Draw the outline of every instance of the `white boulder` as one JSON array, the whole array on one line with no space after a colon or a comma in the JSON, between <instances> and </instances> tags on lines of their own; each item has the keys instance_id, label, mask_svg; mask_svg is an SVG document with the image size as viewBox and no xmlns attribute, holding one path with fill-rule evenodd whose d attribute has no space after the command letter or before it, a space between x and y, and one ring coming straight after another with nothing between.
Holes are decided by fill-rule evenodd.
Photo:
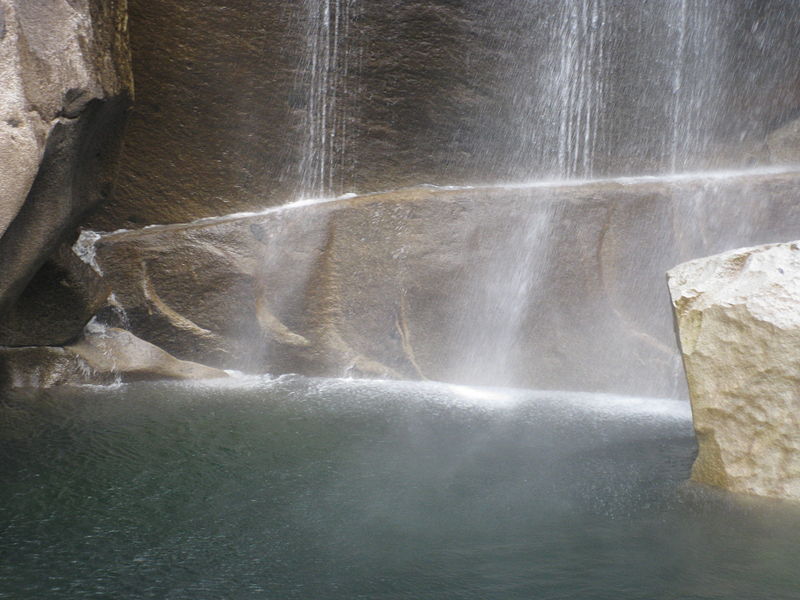
<instances>
[{"instance_id":1,"label":"white boulder","mask_svg":"<svg viewBox=\"0 0 800 600\"><path fill-rule=\"evenodd\" d=\"M689 388L699 453L692 470L692 480L743 493L800 500L800 241L741 249L681 264L668 272L668 281Z\"/></svg>"}]
</instances>

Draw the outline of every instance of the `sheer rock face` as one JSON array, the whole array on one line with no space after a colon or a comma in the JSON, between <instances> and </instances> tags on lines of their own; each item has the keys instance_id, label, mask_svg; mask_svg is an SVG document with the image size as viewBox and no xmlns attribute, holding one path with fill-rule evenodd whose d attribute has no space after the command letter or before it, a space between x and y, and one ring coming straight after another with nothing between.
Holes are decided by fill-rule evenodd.
<instances>
[{"instance_id":1,"label":"sheer rock face","mask_svg":"<svg viewBox=\"0 0 800 600\"><path fill-rule=\"evenodd\" d=\"M127 0L0 0L0 197L0 315L13 303L45 260L72 231L89 210L108 197L121 145L121 133L132 89L127 36Z\"/></svg>"},{"instance_id":2,"label":"sheer rock face","mask_svg":"<svg viewBox=\"0 0 800 600\"><path fill-rule=\"evenodd\" d=\"M422 378L459 383L610 392L673 397L685 393L663 273L673 264L733 247L800 237L799 173L663 182L648 180L513 188L499 187L456 190L421 188L267 211L261 214L102 235L96 245L96 260L127 317L127 326L138 336L185 360L256 373ZM110 321L116 309L109 309L103 317Z\"/></svg>"},{"instance_id":3,"label":"sheer rock face","mask_svg":"<svg viewBox=\"0 0 800 600\"><path fill-rule=\"evenodd\" d=\"M678 48L678 30L669 19L681 19L681 2L565 2L561 0L412 0L304 1L292 0L129 0L137 101L127 133L123 164L114 198L86 221L89 228L107 231L189 220L280 205L299 196L318 197L324 193L303 184L303 165L331 171L324 196L353 191L366 193L422 184L456 185L558 178L558 141L529 128L532 121L559 122L558 110L585 120L587 108L564 108L566 95L546 96L544 91L568 81L588 86L585 94L603 106L591 135L598 135L592 170L577 174L594 176L737 167L763 161L763 136L800 112L800 8L795 0L725 3L689 2L689 10L708 11L708 21L724 20L725 39L694 56L691 48ZM582 53L589 38L576 40L574 61L585 71L567 71L552 79L552 69L564 68L566 32L558 24L576 6L607 6L604 46L588 63ZM314 47L327 49L337 29L336 68L316 75L331 85L315 98L310 63L325 64L326 56L308 56L314 31L321 36ZM673 165L664 154L702 134L709 139ZM309 8L328 6L338 25L327 30L310 18ZM686 39L705 38L707 21L691 25L704 36L686 35ZM309 150L326 143L327 162ZM703 107L704 121L699 125L690 107ZM592 80L600 68L611 69L604 81ZM584 88L570 87L568 97L584 96ZM680 53L695 66L677 67ZM677 99L686 106L673 118ZM699 82L698 98L687 97ZM577 26L577 15L563 25ZM675 77L684 78L677 90Z\"/></svg>"},{"instance_id":4,"label":"sheer rock face","mask_svg":"<svg viewBox=\"0 0 800 600\"><path fill-rule=\"evenodd\" d=\"M693 480L744 493L800 500L800 241L742 249L685 263L671 270L668 278L688 382L699 446L699 454L692 471Z\"/></svg>"}]
</instances>

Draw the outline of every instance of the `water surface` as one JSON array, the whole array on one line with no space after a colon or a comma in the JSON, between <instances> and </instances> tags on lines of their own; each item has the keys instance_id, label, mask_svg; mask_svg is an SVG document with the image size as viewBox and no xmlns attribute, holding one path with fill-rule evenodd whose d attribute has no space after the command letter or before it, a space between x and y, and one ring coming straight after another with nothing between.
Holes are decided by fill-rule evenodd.
<instances>
[{"instance_id":1,"label":"water surface","mask_svg":"<svg viewBox=\"0 0 800 600\"><path fill-rule=\"evenodd\" d=\"M591 395L470 388L444 385L345 381L286 377L211 384L151 384L12 393L0 402L0 598L341 599L704 599L799 598L800 510L775 502L740 499L684 483L695 452L687 405L675 401Z\"/></svg>"}]
</instances>

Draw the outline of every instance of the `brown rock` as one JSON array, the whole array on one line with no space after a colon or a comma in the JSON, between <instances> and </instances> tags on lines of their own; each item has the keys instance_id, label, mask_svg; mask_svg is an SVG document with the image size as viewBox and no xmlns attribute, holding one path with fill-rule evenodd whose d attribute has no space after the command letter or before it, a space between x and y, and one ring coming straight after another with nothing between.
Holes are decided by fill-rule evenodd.
<instances>
[{"instance_id":1,"label":"brown rock","mask_svg":"<svg viewBox=\"0 0 800 600\"><path fill-rule=\"evenodd\" d=\"M325 73L336 82L318 97L313 96L307 32L316 28L305 8L315 4L293 0L130 0L131 34L138 101L131 119L116 197L86 222L91 228L109 231L152 223L173 223L281 204L300 195L319 196L319 184L307 189L301 173L305 161L315 161L314 152L328 154L326 193L379 191L424 183L447 184L484 183L559 175L554 167L561 98L544 97L564 34L557 26L573 5L556 0L535 3L476 0L378 0L330 3L340 25L337 64ZM684 58L692 63L681 71L681 114L673 115L676 100L677 20L680 3L659 3L658 7L618 0L584 5L606 5L603 55L587 58L592 75L605 68L604 83L583 91L597 120L591 173L595 176L739 166L761 159L764 135L800 111L800 64L796 59L800 34L800 5L791 0L728 4L722 11L705 3L690 3L689 9L701 22L709 48L684 47ZM311 127L307 117L324 104L329 131ZM674 166L668 155L673 145L684 150ZM584 80L577 71L560 77L561 83ZM586 50L582 38L575 47L576 59ZM572 106L576 115L588 107Z\"/></svg>"},{"instance_id":2,"label":"brown rock","mask_svg":"<svg viewBox=\"0 0 800 600\"><path fill-rule=\"evenodd\" d=\"M800 207L796 200L800 174L791 173L717 178L611 181L586 184L452 190L414 189L265 212L257 216L158 227L103 236L97 244L97 259L128 317L132 332L183 359L256 373L298 372L313 375L426 378L454 382L670 396L685 394L663 273L672 263L734 246L800 237Z\"/></svg>"},{"instance_id":3,"label":"brown rock","mask_svg":"<svg viewBox=\"0 0 800 600\"><path fill-rule=\"evenodd\" d=\"M95 326L88 329L84 337L76 343L66 347L40 347L0 348L0 387L50 387L58 385L91 384L106 384L118 381L130 381L172 379L185 380L228 377L226 372L203 365L177 359L159 348L134 336L129 332L115 328L99 328Z\"/></svg>"},{"instance_id":4,"label":"brown rock","mask_svg":"<svg viewBox=\"0 0 800 600\"><path fill-rule=\"evenodd\" d=\"M64 349L82 358L93 372L103 375L113 375L118 374L126 381L145 379L192 379L223 378L229 376L223 371L188 361L177 359L156 346L140 339L129 332L118 328L103 328L96 330L90 327L83 338Z\"/></svg>"},{"instance_id":5,"label":"brown rock","mask_svg":"<svg viewBox=\"0 0 800 600\"><path fill-rule=\"evenodd\" d=\"M0 348L0 389L16 387L31 387L42 388L75 383L113 383L113 376L96 378L88 370L84 362L75 354L60 347L42 347Z\"/></svg>"},{"instance_id":6,"label":"brown rock","mask_svg":"<svg viewBox=\"0 0 800 600\"><path fill-rule=\"evenodd\" d=\"M106 304L110 291L108 284L88 265L80 260L67 245L63 245L55 255L51 256L30 282L17 301L5 314L0 322L0 346L55 346L68 344L80 337L87 322Z\"/></svg>"}]
</instances>

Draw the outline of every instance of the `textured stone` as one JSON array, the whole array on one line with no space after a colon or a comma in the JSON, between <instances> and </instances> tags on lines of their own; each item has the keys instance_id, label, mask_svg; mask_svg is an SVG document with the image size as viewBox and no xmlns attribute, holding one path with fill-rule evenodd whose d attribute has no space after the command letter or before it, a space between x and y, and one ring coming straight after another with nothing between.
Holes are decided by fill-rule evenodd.
<instances>
[{"instance_id":1,"label":"textured stone","mask_svg":"<svg viewBox=\"0 0 800 600\"><path fill-rule=\"evenodd\" d=\"M39 347L0 348L0 389L19 387L32 387L43 388L66 384L85 383L97 383L104 384L113 382L113 376L95 377L77 355L60 347L37 346Z\"/></svg>"},{"instance_id":2,"label":"textured stone","mask_svg":"<svg viewBox=\"0 0 800 600\"><path fill-rule=\"evenodd\" d=\"M81 340L65 348L81 358L95 372L102 374L119 374L125 380L152 379L198 379L228 377L224 371L188 361L179 360L154 345L140 339L129 332L118 328L95 328L89 327Z\"/></svg>"},{"instance_id":3,"label":"textured stone","mask_svg":"<svg viewBox=\"0 0 800 600\"><path fill-rule=\"evenodd\" d=\"M103 235L96 245L96 258L126 315L132 332L183 359L256 373L298 372L311 375L425 378L454 382L670 396L685 394L663 273L678 262L737 246L800 237L799 173L663 181L627 180L580 184L507 188L443 189L421 188L267 211L262 214ZM517 296L519 305L504 306L506 297Z\"/></svg>"},{"instance_id":4,"label":"textured stone","mask_svg":"<svg viewBox=\"0 0 800 600\"><path fill-rule=\"evenodd\" d=\"M739 492L800 500L800 241L741 249L682 264L669 271L668 277L692 405L694 424L699 444L699 453L692 470L693 480Z\"/></svg>"},{"instance_id":5,"label":"textured stone","mask_svg":"<svg viewBox=\"0 0 800 600\"><path fill-rule=\"evenodd\" d=\"M96 0L77 2L65 0L0 0L4 34L0 39L0 162L3 168L0 177L0 315L8 309L46 259L95 205L108 197L121 141L120 137L132 87L127 41L125 0Z\"/></svg>"},{"instance_id":6,"label":"textured stone","mask_svg":"<svg viewBox=\"0 0 800 600\"><path fill-rule=\"evenodd\" d=\"M548 162L558 146L557 139L543 149L527 126L546 105L562 105L562 100L539 103L537 95L548 85L547 69L561 61L553 56L564 33L552 30L560 15L578 3L553 0L489 2L485 0L364 0L329 3L332 14L349 7L338 58L349 60L347 76L342 63L330 76L338 78L335 118L327 119L337 132L315 130L316 142L326 139L333 169L331 191L365 193L428 183L453 185L554 177ZM306 8L316 3L293 0L130 0L131 36L137 90L119 182L113 199L87 221L87 227L108 231L157 223L173 223L281 204L303 192L300 173L310 142L305 119L310 106ZM689 10L708 10L703 27L724 17L729 35L707 58L682 76L710 85L693 104L709 113L709 120L680 115L677 146L690 136L703 137L704 156L680 156L680 169L739 166L764 157L756 152L766 133L800 111L800 63L797 58L800 35L800 8L795 0L766 0L756 3L727 3L724 10L707 3L690 3ZM662 157L669 151L675 99L674 45L677 33L662 13L680 14L680 2L639 3L615 0L606 2L609 13L605 59L611 72L601 86L606 95L593 160L593 176L661 172L676 167ZM687 78L681 92L692 88Z\"/></svg>"},{"instance_id":7,"label":"textured stone","mask_svg":"<svg viewBox=\"0 0 800 600\"><path fill-rule=\"evenodd\" d=\"M179 360L153 345L121 329L90 326L81 340L67 347L40 347L0 348L0 387L48 387L73 384L107 384L116 381L129 381L171 379L186 380L228 377L224 371L188 361Z\"/></svg>"}]
</instances>

